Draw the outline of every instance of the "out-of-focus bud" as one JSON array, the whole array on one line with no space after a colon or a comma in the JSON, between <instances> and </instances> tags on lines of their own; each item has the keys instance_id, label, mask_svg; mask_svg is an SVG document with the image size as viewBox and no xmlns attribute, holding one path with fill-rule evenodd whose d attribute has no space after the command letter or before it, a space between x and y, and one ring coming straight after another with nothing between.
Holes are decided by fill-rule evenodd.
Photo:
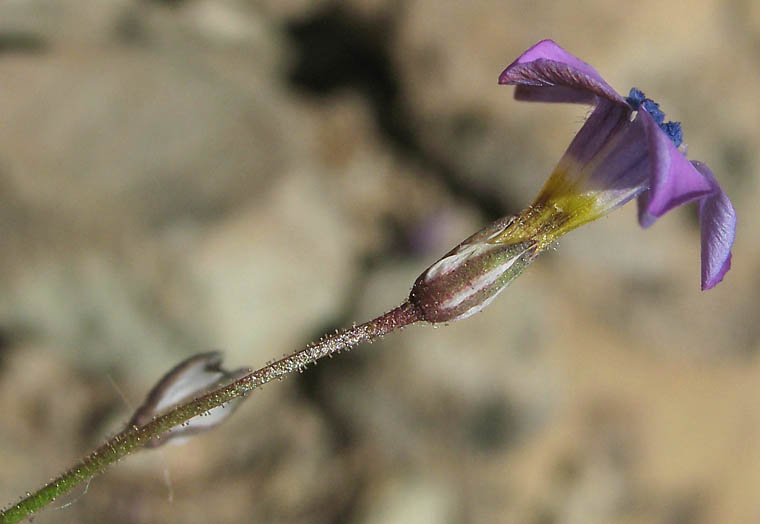
<instances>
[{"instance_id":1,"label":"out-of-focus bud","mask_svg":"<svg viewBox=\"0 0 760 524\"><path fill-rule=\"evenodd\" d=\"M433 323L447 322L464 319L482 310L515 278L534 260L539 251L537 242L523 237L513 241L502 240L514 236L506 234L515 221L515 217L505 217L496 221L464 241L431 266L418 277L410 294L410 301L418 310L423 320Z\"/></svg>"},{"instance_id":2,"label":"out-of-focus bud","mask_svg":"<svg viewBox=\"0 0 760 524\"><path fill-rule=\"evenodd\" d=\"M218 352L210 352L195 355L183 361L167 373L154 387L127 425L139 427L146 424L156 417L165 413L178 405L194 399L218 387L242 377L250 371L244 368L229 372L221 368L222 355ZM181 444L194 434L214 428L232 414L242 400L242 396L222 406L217 407L202 415L196 416L183 425L175 428L146 443L144 447L156 447L169 442Z\"/></svg>"}]
</instances>

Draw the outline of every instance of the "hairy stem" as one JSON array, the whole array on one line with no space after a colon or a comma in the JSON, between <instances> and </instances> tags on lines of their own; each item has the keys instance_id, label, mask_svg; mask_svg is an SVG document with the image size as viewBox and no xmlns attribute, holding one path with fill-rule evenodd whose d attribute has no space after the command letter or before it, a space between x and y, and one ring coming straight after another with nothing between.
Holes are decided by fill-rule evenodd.
<instances>
[{"instance_id":1,"label":"hairy stem","mask_svg":"<svg viewBox=\"0 0 760 524\"><path fill-rule=\"evenodd\" d=\"M184 423L190 419L243 395L275 379L279 379L324 357L374 339L421 320L419 311L407 301L395 309L370 321L325 337L292 354L247 375L227 385L185 404L177 406L167 413L140 427L129 427L92 452L84 459L66 472L12 506L7 507L0 514L0 524L16 523L39 510L80 483L102 472L105 468L171 429Z\"/></svg>"}]
</instances>

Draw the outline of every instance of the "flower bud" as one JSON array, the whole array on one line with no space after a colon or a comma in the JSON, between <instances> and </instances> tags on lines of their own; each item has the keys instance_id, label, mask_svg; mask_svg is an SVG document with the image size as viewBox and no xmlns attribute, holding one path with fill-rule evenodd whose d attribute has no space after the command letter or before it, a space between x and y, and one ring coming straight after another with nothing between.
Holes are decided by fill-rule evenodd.
<instances>
[{"instance_id":1,"label":"flower bud","mask_svg":"<svg viewBox=\"0 0 760 524\"><path fill-rule=\"evenodd\" d=\"M516 240L507 231L515 222L515 217L505 217L496 221L464 241L431 266L418 277L410 294L410 302L415 305L423 320L433 323L447 322L467 318L483 309L515 278L533 261L539 252L538 243L534 240L518 235Z\"/></svg>"},{"instance_id":2,"label":"flower bud","mask_svg":"<svg viewBox=\"0 0 760 524\"><path fill-rule=\"evenodd\" d=\"M231 382L247 374L250 370L243 368L230 372L221 368L222 355L218 352L209 352L191 356L176 366L160 379L151 391L143 404L138 408L128 424L137 427L143 426L156 417L165 413L178 405L191 400L227 383ZM191 435L214 428L231 415L243 399L237 398L224 405L214 408L203 415L192 418L186 423L163 434L158 438L146 443L144 447L157 447L170 441L175 444L182 443Z\"/></svg>"}]
</instances>

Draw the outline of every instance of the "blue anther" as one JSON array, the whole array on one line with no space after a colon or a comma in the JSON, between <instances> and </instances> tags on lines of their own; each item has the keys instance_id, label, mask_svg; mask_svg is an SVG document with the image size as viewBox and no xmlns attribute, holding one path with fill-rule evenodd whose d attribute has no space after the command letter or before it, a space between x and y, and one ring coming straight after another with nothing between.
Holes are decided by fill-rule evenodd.
<instances>
[{"instance_id":1,"label":"blue anther","mask_svg":"<svg viewBox=\"0 0 760 524\"><path fill-rule=\"evenodd\" d=\"M631 88L629 94L625 99L628 104L633 110L638 111L641 107L651 116L661 129L678 148L683 142L683 132L680 123L670 121L664 124L665 114L660 108L658 104L650 99L646 98L645 94L637 88Z\"/></svg>"},{"instance_id":2,"label":"blue anther","mask_svg":"<svg viewBox=\"0 0 760 524\"><path fill-rule=\"evenodd\" d=\"M665 117L665 113L659 108L659 104L650 99L645 99L641 105L652 117L658 125L662 125Z\"/></svg>"},{"instance_id":3,"label":"blue anther","mask_svg":"<svg viewBox=\"0 0 760 524\"><path fill-rule=\"evenodd\" d=\"M678 122L669 121L669 122L662 124L660 127L671 140L677 148L681 145L683 141L683 133L682 128L680 123Z\"/></svg>"},{"instance_id":4,"label":"blue anther","mask_svg":"<svg viewBox=\"0 0 760 524\"><path fill-rule=\"evenodd\" d=\"M640 105L646 98L644 93L640 90L636 88L631 88L628 97L626 97L626 101L634 110L638 110Z\"/></svg>"}]
</instances>

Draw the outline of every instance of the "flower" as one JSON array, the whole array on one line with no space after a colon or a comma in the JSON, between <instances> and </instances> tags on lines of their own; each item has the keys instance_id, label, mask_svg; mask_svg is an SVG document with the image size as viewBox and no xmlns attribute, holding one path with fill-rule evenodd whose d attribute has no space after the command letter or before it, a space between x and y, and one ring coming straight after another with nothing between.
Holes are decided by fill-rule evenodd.
<instances>
[{"instance_id":1,"label":"flower","mask_svg":"<svg viewBox=\"0 0 760 524\"><path fill-rule=\"evenodd\" d=\"M706 165L697 161L689 162L680 149L684 136L679 122L668 122L657 104L635 88L624 98L608 85L592 67L569 53L550 40L543 40L528 50L501 73L499 83L516 85L515 96L518 100L592 104L595 108L570 145L532 205L517 216L501 218L465 240L422 273L414 283L409 299L422 320L435 323L464 319L482 310L546 248L560 236L577 227L601 217L634 198L638 198L640 224L646 228L669 210L693 200L698 200L702 241L702 290L710 289L722 280L731 263L731 249L735 237L736 217L732 204Z\"/></svg>"},{"instance_id":2,"label":"flower","mask_svg":"<svg viewBox=\"0 0 760 524\"><path fill-rule=\"evenodd\" d=\"M519 227L505 231L499 240L512 242L522 237L538 237L540 249L568 231L604 215L637 196L640 225L647 227L672 208L698 199L701 229L702 259L701 284L703 290L710 289L722 280L731 265L731 248L735 239L736 216L733 206L707 166L697 161L689 162L679 148L684 137L678 122L665 122L665 116L657 104L634 87L627 97L622 97L589 65L566 51L551 40L543 40L526 51L502 72L499 84L516 85L515 99L528 101L588 103L595 108L570 145L532 206L520 216Z\"/></svg>"}]
</instances>

